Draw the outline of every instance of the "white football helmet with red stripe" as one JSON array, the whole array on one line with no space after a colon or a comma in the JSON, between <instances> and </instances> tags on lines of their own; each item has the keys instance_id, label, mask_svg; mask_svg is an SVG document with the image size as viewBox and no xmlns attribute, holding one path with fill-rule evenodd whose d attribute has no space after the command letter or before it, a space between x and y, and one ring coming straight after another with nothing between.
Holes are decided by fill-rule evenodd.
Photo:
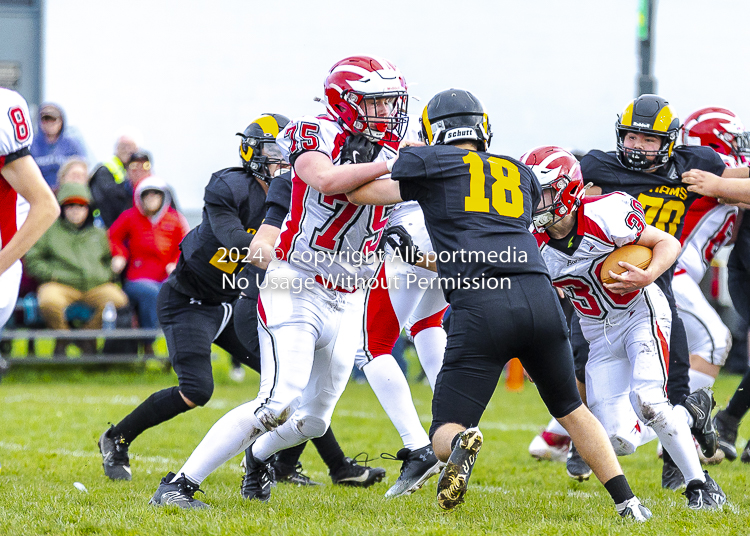
<instances>
[{"instance_id":1,"label":"white football helmet with red stripe","mask_svg":"<svg viewBox=\"0 0 750 536\"><path fill-rule=\"evenodd\" d=\"M734 159L737 165L743 165L746 161L746 157L750 155L750 136L739 117L728 109L717 107L706 107L693 112L686 120L682 128L682 141L683 145L704 146L710 147L720 154L728 156Z\"/></svg>"},{"instance_id":2,"label":"white football helmet with red stripe","mask_svg":"<svg viewBox=\"0 0 750 536\"><path fill-rule=\"evenodd\" d=\"M566 215L577 208L585 192L580 165L575 157L564 149L554 146L540 146L529 151L521 157L521 162L530 167L538 179L542 187L542 196L540 204L534 212L533 217L534 226L538 232L542 232L559 221Z\"/></svg>"},{"instance_id":3,"label":"white football helmet with red stripe","mask_svg":"<svg viewBox=\"0 0 750 536\"><path fill-rule=\"evenodd\" d=\"M325 102L329 114L340 121L345 129L355 134L362 134L372 141L400 141L404 136L408 121L406 112L408 99L405 79L396 66L384 59L371 56L358 55L345 58L335 64L331 69L324 82Z\"/></svg>"}]
</instances>

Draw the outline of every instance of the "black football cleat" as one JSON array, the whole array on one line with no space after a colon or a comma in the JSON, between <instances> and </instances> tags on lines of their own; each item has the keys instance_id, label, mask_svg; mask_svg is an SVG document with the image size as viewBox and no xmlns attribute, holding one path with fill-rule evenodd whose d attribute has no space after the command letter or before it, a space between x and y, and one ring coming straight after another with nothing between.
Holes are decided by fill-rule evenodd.
<instances>
[{"instance_id":1,"label":"black football cleat","mask_svg":"<svg viewBox=\"0 0 750 536\"><path fill-rule=\"evenodd\" d=\"M573 443L571 443L566 462L566 469L569 477L581 482L589 479L592 473L591 469L583 459Z\"/></svg>"},{"instance_id":2,"label":"black football cleat","mask_svg":"<svg viewBox=\"0 0 750 536\"><path fill-rule=\"evenodd\" d=\"M437 493L438 505L445 510L450 510L464 502L464 498L468 488L468 483L479 451L483 442L483 437L478 427L473 427L462 432L438 480Z\"/></svg>"},{"instance_id":3,"label":"black football cleat","mask_svg":"<svg viewBox=\"0 0 750 536\"><path fill-rule=\"evenodd\" d=\"M201 509L210 508L210 506L194 498L194 494L200 490L198 485L188 480L184 473L178 479L172 482L176 474L170 472L162 479L160 484L152 498L150 499L149 504L155 506L176 506L183 509Z\"/></svg>"},{"instance_id":4,"label":"black football cleat","mask_svg":"<svg viewBox=\"0 0 750 536\"><path fill-rule=\"evenodd\" d=\"M273 469L270 463L264 463L258 460L248 451L246 451L246 472L243 478L241 489L242 497L249 500L256 499L266 502L270 499L272 484L274 480L273 473Z\"/></svg>"},{"instance_id":5,"label":"black football cleat","mask_svg":"<svg viewBox=\"0 0 750 536\"><path fill-rule=\"evenodd\" d=\"M713 393L711 389L705 387L695 391L688 396L682 404L686 408L693 418L694 422L691 431L693 435L698 442L705 457L709 458L713 457L718 446L718 435L713 425L713 421L711 417L711 413L715 404L713 397Z\"/></svg>"},{"instance_id":6,"label":"black football cleat","mask_svg":"<svg viewBox=\"0 0 750 536\"><path fill-rule=\"evenodd\" d=\"M123 480L130 481L132 477L131 469L129 464L128 445L121 436L114 438L110 437L110 432L114 427L113 425L100 436L98 444L102 457L102 463L105 475L112 480Z\"/></svg>"},{"instance_id":7,"label":"black football cleat","mask_svg":"<svg viewBox=\"0 0 750 536\"><path fill-rule=\"evenodd\" d=\"M438 460L429 444L421 448L414 450L404 448L400 449L394 459L402 460L402 463L400 475L394 485L386 492L385 497L396 497L413 493L422 487L425 482L431 477L439 473L444 464Z\"/></svg>"},{"instance_id":8,"label":"black football cleat","mask_svg":"<svg viewBox=\"0 0 750 536\"><path fill-rule=\"evenodd\" d=\"M341 466L335 471L329 473L333 483L339 485L343 485L361 487L368 487L378 482L382 481L386 473L384 469L375 467L363 466L359 465L353 458L345 457Z\"/></svg>"}]
</instances>

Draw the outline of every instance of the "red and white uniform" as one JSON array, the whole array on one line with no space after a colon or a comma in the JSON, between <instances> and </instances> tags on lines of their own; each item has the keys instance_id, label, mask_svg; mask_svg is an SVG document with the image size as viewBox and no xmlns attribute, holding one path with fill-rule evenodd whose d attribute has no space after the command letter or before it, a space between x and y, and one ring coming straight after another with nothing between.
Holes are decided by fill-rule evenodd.
<instances>
[{"instance_id":1,"label":"red and white uniform","mask_svg":"<svg viewBox=\"0 0 750 536\"><path fill-rule=\"evenodd\" d=\"M354 281L371 277L377 265L374 254L366 263L365 255L374 253L387 222L390 208L379 206L358 206L348 202L345 194L325 195L310 187L293 172L291 210L283 224L276 248L276 257L287 262L294 268L312 276L322 278L331 286L337 286L349 290L355 288ZM289 123L276 139L286 159L305 151L317 151L328 155L334 164L339 164L341 150L349 134L334 120L326 116L313 117L307 116ZM374 161L385 161L396 156L395 148L385 145Z\"/></svg>"},{"instance_id":2,"label":"red and white uniform","mask_svg":"<svg viewBox=\"0 0 750 536\"><path fill-rule=\"evenodd\" d=\"M393 255L391 248L386 245L384 261L377 270L376 276L378 283L367 290L365 306L365 330L363 347L357 353L355 364L361 369L373 359L381 355L390 354L402 329L406 327L412 338L431 328L442 328L442 319L447 306L442 290L436 285L419 284L419 280L429 280L438 276L435 272L408 264ZM390 217L387 227L400 226L410 235L415 245L424 253L433 252L432 243L427 232L422 211L417 202L407 202L397 205ZM439 349L428 354L417 353L432 387L442 364L442 354Z\"/></svg>"},{"instance_id":3,"label":"red and white uniform","mask_svg":"<svg viewBox=\"0 0 750 536\"><path fill-rule=\"evenodd\" d=\"M284 223L276 247L277 260L270 262L258 303L261 356L261 383L258 398L248 406L266 429L274 431L259 438L253 450L263 455L293 437L295 442L324 434L329 425L335 405L344 389L350 375L362 328L364 297L361 281L371 278L376 262L364 263L361 257L376 248L386 223L388 210L383 207L357 206L348 202L345 195L325 196L306 184L293 172L291 210ZM315 151L328 155L334 164L339 164L341 150L348 134L332 119L324 116L303 118L290 122L276 139L285 159L292 161L302 152ZM379 153L379 160L395 156L395 151L387 147ZM351 275L351 280L339 279Z\"/></svg>"},{"instance_id":4,"label":"red and white uniform","mask_svg":"<svg viewBox=\"0 0 750 536\"><path fill-rule=\"evenodd\" d=\"M0 249L10 241L24 222L29 210L29 203L16 192L2 176L2 170L8 160L26 152L31 145L33 136L28 106L23 97L16 92L8 89L0 88ZM21 262L17 261L0 276L0 328L5 324L12 313L17 299L22 272Z\"/></svg>"},{"instance_id":5,"label":"red and white uniform","mask_svg":"<svg viewBox=\"0 0 750 536\"><path fill-rule=\"evenodd\" d=\"M717 252L732 238L738 211L736 207L722 205L715 198L703 197L693 203L686 216L681 240L682 248L673 280L672 287L680 317L685 325L690 353L698 356L715 365L723 366L731 348L731 333L712 306L707 301L699 285ZM734 159L720 154L728 167L735 167Z\"/></svg>"},{"instance_id":6,"label":"red and white uniform","mask_svg":"<svg viewBox=\"0 0 750 536\"><path fill-rule=\"evenodd\" d=\"M581 328L591 348L586 369L587 402L592 412L604 426L618 455L632 454L636 447L654 438L654 433L642 424L654 420L653 408L667 407L666 388L669 353L668 343L671 329L671 312L666 298L656 285L652 284L641 290L621 296L608 291L600 281L601 266L606 256L616 248L636 242L646 226L642 207L634 198L619 191L603 196L584 198L577 214L577 233L569 243L580 241L576 249L567 253L550 246L550 238L546 233L536 234L544 258L555 286L563 290L580 317Z\"/></svg>"}]
</instances>

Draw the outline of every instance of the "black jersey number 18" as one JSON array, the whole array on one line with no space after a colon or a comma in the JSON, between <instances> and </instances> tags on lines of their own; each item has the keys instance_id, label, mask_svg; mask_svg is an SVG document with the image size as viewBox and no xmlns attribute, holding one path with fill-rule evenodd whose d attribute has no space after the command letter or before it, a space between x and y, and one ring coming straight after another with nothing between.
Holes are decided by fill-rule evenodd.
<instances>
[{"instance_id":1,"label":"black jersey number 18","mask_svg":"<svg viewBox=\"0 0 750 536\"><path fill-rule=\"evenodd\" d=\"M465 198L465 211L490 213L490 202L499 215L514 218L520 217L524 212L523 194L520 188L520 174L516 165L509 161L494 157L487 157L491 175L494 180L491 190L491 200L486 197L485 187L487 178L484 171L484 162L477 152L469 152L462 160L469 165L470 177L470 195Z\"/></svg>"}]
</instances>

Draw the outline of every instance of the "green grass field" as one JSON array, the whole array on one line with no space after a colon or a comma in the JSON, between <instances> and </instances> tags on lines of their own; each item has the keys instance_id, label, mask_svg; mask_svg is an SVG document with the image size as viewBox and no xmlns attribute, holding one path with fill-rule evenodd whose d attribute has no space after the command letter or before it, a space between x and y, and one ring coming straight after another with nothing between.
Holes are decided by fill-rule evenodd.
<instances>
[{"instance_id":1,"label":"green grass field","mask_svg":"<svg viewBox=\"0 0 750 536\"><path fill-rule=\"evenodd\" d=\"M175 374L143 369L77 370L16 370L0 384L2 415L0 427L0 535L63 534L70 535L295 534L468 534L624 534L708 534L718 536L746 534L750 523L750 464L725 463L710 470L731 501L722 512L694 512L686 509L684 496L660 487L661 463L655 456L655 442L620 460L634 490L655 515L649 524L637 526L619 519L604 488L595 480L579 484L566 477L563 463L535 462L527 453L528 443L549 418L533 386L527 383L523 393L510 393L500 386L480 425L485 441L472 477L466 503L452 512L442 512L435 503L435 478L412 496L387 501L382 495L397 478L400 464L380 459L377 464L387 469L386 481L367 489L334 487L312 445L301 457L307 474L327 485L312 489L280 485L275 488L269 504L242 500L239 493L241 474L238 457L220 468L201 485L206 494L196 496L213 506L212 510L190 512L149 507L147 503L165 472L178 469L212 424L229 409L257 395L257 377L251 371L243 384L229 382L226 363L220 360L215 368L216 390L208 406L188 413L145 433L131 447L132 482L112 482L104 477L96 441L109 422L117 421L155 390L175 384ZM369 387L351 382L334 413L333 427L347 455L395 453L402 443ZM412 385L413 394L425 427L430 421L430 388L424 384ZM721 376L715 387L718 404L725 405L739 381L737 376ZM750 438L750 419L746 419L739 435ZM78 491L73 482L83 483L88 492Z\"/></svg>"}]
</instances>

